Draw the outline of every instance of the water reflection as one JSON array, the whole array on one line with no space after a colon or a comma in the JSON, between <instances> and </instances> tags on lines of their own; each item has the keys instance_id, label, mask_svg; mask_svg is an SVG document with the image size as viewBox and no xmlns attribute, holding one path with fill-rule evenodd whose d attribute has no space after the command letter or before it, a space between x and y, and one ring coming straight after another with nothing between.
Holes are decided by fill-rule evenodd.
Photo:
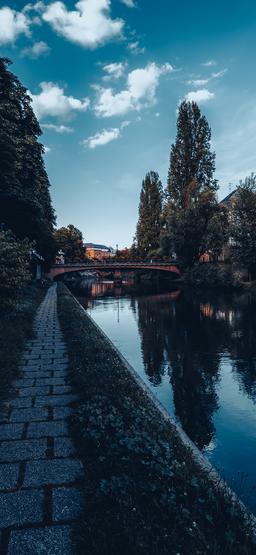
<instances>
[{"instance_id":1,"label":"water reflection","mask_svg":"<svg viewBox=\"0 0 256 555\"><path fill-rule=\"evenodd\" d=\"M137 291L132 283L128 283L114 290L112 282L104 283L94 282L88 285L85 296L78 298L158 396L169 412L175 416L190 437L225 474L229 480L238 472L249 473L251 484L256 483L256 471L254 467L256 452L256 343L255 339L256 321L256 300L252 295L245 293L228 296L200 296L179 291L161 293L161 290L148 291L146 295ZM255 500L251 497L247 501L251 507L256 508Z\"/></svg>"}]
</instances>

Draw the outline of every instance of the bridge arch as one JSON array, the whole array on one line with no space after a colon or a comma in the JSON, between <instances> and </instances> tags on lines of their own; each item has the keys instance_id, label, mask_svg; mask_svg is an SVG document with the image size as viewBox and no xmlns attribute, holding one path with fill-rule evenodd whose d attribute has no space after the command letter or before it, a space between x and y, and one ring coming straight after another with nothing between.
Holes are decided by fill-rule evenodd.
<instances>
[{"instance_id":1,"label":"bridge arch","mask_svg":"<svg viewBox=\"0 0 256 555\"><path fill-rule=\"evenodd\" d=\"M181 271L176 261L171 262L123 262L125 263L120 262L92 263L60 264L56 264L52 265L48 274L47 273L47 278L54 279L57 277L68 273L82 271L109 272L113 272L117 271L124 272L140 270L153 271L159 271L172 274L177 278L181 277Z\"/></svg>"}]
</instances>

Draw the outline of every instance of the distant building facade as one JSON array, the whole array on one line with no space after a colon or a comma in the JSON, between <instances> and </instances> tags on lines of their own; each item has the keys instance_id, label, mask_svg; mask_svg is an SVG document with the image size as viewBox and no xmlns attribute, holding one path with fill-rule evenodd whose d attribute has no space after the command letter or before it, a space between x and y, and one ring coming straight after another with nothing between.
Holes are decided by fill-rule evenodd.
<instances>
[{"instance_id":1,"label":"distant building facade","mask_svg":"<svg viewBox=\"0 0 256 555\"><path fill-rule=\"evenodd\" d=\"M100 244L89 243L85 243L84 245L85 251L85 257L90 259L93 260L104 260L112 258L115 254L114 249L110 247Z\"/></svg>"}]
</instances>

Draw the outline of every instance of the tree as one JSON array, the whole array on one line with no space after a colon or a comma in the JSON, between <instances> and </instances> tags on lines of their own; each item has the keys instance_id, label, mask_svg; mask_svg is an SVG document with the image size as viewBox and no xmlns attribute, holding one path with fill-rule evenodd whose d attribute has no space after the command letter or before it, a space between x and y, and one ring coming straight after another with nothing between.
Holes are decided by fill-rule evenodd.
<instances>
[{"instance_id":1,"label":"tree","mask_svg":"<svg viewBox=\"0 0 256 555\"><path fill-rule=\"evenodd\" d=\"M207 250L213 251L215 258L222 248L221 241L220 229L225 227L227 220L224 216L224 208L219 207L216 196L217 183L214 178L215 162L215 154L210 151L211 132L207 120L201 113L199 108L195 102L184 102L180 105L177 123L177 134L175 144L171 147L170 166L168 175L167 194L167 200L164 210L164 222L161 242L164 254L171 255L175 253L183 267L190 267L199 260L200 256Z\"/></svg>"},{"instance_id":2,"label":"tree","mask_svg":"<svg viewBox=\"0 0 256 555\"><path fill-rule=\"evenodd\" d=\"M44 147L38 140L41 130L31 105L31 99L26 90L15 75L9 71L8 67L11 63L8 59L0 58L0 222L4 222L7 228L11 229L18 238L28 238L36 241L36 247L45 258L51 257L54 249L53 236L53 226L55 222L55 218L49 191L50 186L43 159Z\"/></svg>"},{"instance_id":3,"label":"tree","mask_svg":"<svg viewBox=\"0 0 256 555\"><path fill-rule=\"evenodd\" d=\"M78 262L84 260L85 256L83 244L83 239L82 232L71 224L66 227L63 227L55 231L54 234L57 250L61 250L64 252L65 262Z\"/></svg>"},{"instance_id":4,"label":"tree","mask_svg":"<svg viewBox=\"0 0 256 555\"><path fill-rule=\"evenodd\" d=\"M140 197L139 212L139 216L136 233L136 245L139 255L143 258L148 258L159 249L160 244L161 219L163 196L162 185L158 174L153 171L148 172L145 177L142 183L142 187Z\"/></svg>"},{"instance_id":5,"label":"tree","mask_svg":"<svg viewBox=\"0 0 256 555\"><path fill-rule=\"evenodd\" d=\"M245 266L248 270L251 279L256 279L256 177L253 173L242 182L241 181L237 190L235 199L232 210L231 219L232 221L231 226L232 248L234 260L241 265Z\"/></svg>"},{"instance_id":6,"label":"tree","mask_svg":"<svg viewBox=\"0 0 256 555\"><path fill-rule=\"evenodd\" d=\"M167 189L168 197L175 205L185 209L191 200L191 193L195 199L199 193L206 190L217 191L217 182L214 178L215 164L215 153L211 153L211 132L206 117L202 115L198 105L194 102L183 101L180 106L177 121L177 127L176 142L171 146L170 165L168 175ZM194 187L190 188L193 181Z\"/></svg>"},{"instance_id":7,"label":"tree","mask_svg":"<svg viewBox=\"0 0 256 555\"><path fill-rule=\"evenodd\" d=\"M18 242L10 231L1 231L0 234L0 311L11 307L15 304L31 277L30 270L30 262L32 245L26 240Z\"/></svg>"}]
</instances>

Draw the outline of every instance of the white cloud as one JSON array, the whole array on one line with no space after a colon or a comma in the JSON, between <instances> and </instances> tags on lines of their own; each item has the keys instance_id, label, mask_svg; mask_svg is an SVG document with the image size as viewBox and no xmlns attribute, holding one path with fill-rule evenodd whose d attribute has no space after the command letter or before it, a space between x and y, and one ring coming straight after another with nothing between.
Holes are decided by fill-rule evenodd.
<instances>
[{"instance_id":1,"label":"white cloud","mask_svg":"<svg viewBox=\"0 0 256 555\"><path fill-rule=\"evenodd\" d=\"M37 95L30 93L33 103L34 110L38 118L41 119L46 116L69 117L73 112L80 111L85 111L89 105L89 99L85 98L81 100L75 98L71 96L66 96L64 93L64 89L57 84L49 82L40 83L41 92Z\"/></svg>"},{"instance_id":2,"label":"white cloud","mask_svg":"<svg viewBox=\"0 0 256 555\"><path fill-rule=\"evenodd\" d=\"M44 2L43 1L39 1L34 4L32 3L28 3L30 4L25 5L22 11L24 12L22 13L27 13L32 11L40 13L43 12L46 7Z\"/></svg>"},{"instance_id":3,"label":"white cloud","mask_svg":"<svg viewBox=\"0 0 256 555\"><path fill-rule=\"evenodd\" d=\"M193 85L191 86L199 87L207 85L209 82L215 79L223 77L227 71L227 68L215 73L212 73L208 78L204 79L193 79L188 81L187 83Z\"/></svg>"},{"instance_id":4,"label":"white cloud","mask_svg":"<svg viewBox=\"0 0 256 555\"><path fill-rule=\"evenodd\" d=\"M66 133L71 133L74 131L73 128L63 125L47 124L43 124L40 126L44 129L55 131L57 133L63 134Z\"/></svg>"},{"instance_id":5,"label":"white cloud","mask_svg":"<svg viewBox=\"0 0 256 555\"><path fill-rule=\"evenodd\" d=\"M200 65L207 67L211 67L216 65L216 61L214 60L209 60L205 62Z\"/></svg>"},{"instance_id":6,"label":"white cloud","mask_svg":"<svg viewBox=\"0 0 256 555\"><path fill-rule=\"evenodd\" d=\"M215 96L213 92L212 94L208 89L200 89L202 90L192 91L186 94L185 99L188 101L193 102L202 103L206 102Z\"/></svg>"},{"instance_id":7,"label":"white cloud","mask_svg":"<svg viewBox=\"0 0 256 555\"><path fill-rule=\"evenodd\" d=\"M145 52L145 48L144 47L140 47L139 41L135 41L133 42L128 44L128 48L131 52L133 54L137 55L139 54L143 54Z\"/></svg>"},{"instance_id":8,"label":"white cloud","mask_svg":"<svg viewBox=\"0 0 256 555\"><path fill-rule=\"evenodd\" d=\"M218 72L214 73L211 75L211 79L219 78L225 75L225 73L229 70L226 68Z\"/></svg>"},{"instance_id":9,"label":"white cloud","mask_svg":"<svg viewBox=\"0 0 256 555\"><path fill-rule=\"evenodd\" d=\"M107 144L112 141L117 139L120 135L120 129L118 128L114 128L110 129L104 129L100 132L92 136L87 139L81 143L85 146L87 146L91 149L93 149L98 146L102 146Z\"/></svg>"},{"instance_id":10,"label":"white cloud","mask_svg":"<svg viewBox=\"0 0 256 555\"><path fill-rule=\"evenodd\" d=\"M45 145L44 146L44 154L48 154L51 150L51 148Z\"/></svg>"},{"instance_id":11,"label":"white cloud","mask_svg":"<svg viewBox=\"0 0 256 555\"><path fill-rule=\"evenodd\" d=\"M156 90L159 84L160 77L165 74L169 73L174 70L170 64L165 64L161 66L158 66L154 63L150 63L144 68L134 70L129 73L127 79L127 88L116 94L114 94L112 88L98 88L98 97L94 108L97 115L103 117L109 117L117 115L122 115L132 110L139 110L155 103Z\"/></svg>"},{"instance_id":12,"label":"white cloud","mask_svg":"<svg viewBox=\"0 0 256 555\"><path fill-rule=\"evenodd\" d=\"M122 3L126 5L126 6L130 8L134 8L135 6L134 0L121 0Z\"/></svg>"},{"instance_id":13,"label":"white cloud","mask_svg":"<svg viewBox=\"0 0 256 555\"><path fill-rule=\"evenodd\" d=\"M209 79L193 79L188 81L187 80L187 84L189 84L196 87L201 86L205 86L207 83L208 85Z\"/></svg>"},{"instance_id":14,"label":"white cloud","mask_svg":"<svg viewBox=\"0 0 256 555\"><path fill-rule=\"evenodd\" d=\"M24 57L37 58L41 56L49 53L51 49L50 48L44 41L34 43L31 47L27 47L23 49L22 48L21 55Z\"/></svg>"},{"instance_id":15,"label":"white cloud","mask_svg":"<svg viewBox=\"0 0 256 555\"><path fill-rule=\"evenodd\" d=\"M103 70L108 74L102 79L106 80L109 80L113 78L117 79L121 77L124 73L125 68L125 64L121 62L119 63L114 63L108 64L103 67Z\"/></svg>"},{"instance_id":16,"label":"white cloud","mask_svg":"<svg viewBox=\"0 0 256 555\"><path fill-rule=\"evenodd\" d=\"M22 34L29 36L30 32L30 25L31 23L28 17L23 13L12 9L8 7L0 8L0 44L14 43L18 36Z\"/></svg>"},{"instance_id":17,"label":"white cloud","mask_svg":"<svg viewBox=\"0 0 256 555\"><path fill-rule=\"evenodd\" d=\"M111 19L110 14L110 0L80 0L75 5L76 10L68 11L63 2L59 1L53 2L48 6L43 14L44 21L48 22L57 33L71 41L92 49L115 37L120 37L125 22L121 19Z\"/></svg>"},{"instance_id":18,"label":"white cloud","mask_svg":"<svg viewBox=\"0 0 256 555\"><path fill-rule=\"evenodd\" d=\"M96 147L105 145L114 140L118 139L121 135L121 131L125 128L130 125L130 121L124 121L119 128L104 129L100 132L90 137L82 142L83 145L88 147L91 149L97 148Z\"/></svg>"}]
</instances>

